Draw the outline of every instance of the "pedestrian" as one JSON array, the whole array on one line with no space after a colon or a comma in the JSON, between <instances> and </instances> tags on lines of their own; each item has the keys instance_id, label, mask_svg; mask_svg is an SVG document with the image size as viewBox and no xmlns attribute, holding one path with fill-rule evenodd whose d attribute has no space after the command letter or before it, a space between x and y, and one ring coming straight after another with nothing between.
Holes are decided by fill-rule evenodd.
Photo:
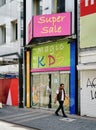
<instances>
[{"instance_id":1,"label":"pedestrian","mask_svg":"<svg viewBox=\"0 0 96 130\"><path fill-rule=\"evenodd\" d=\"M61 110L59 109L61 109L63 116L63 117L67 117L67 116L64 111L64 101L66 96L68 98L66 94L65 95L64 85L65 84L61 83L59 89L57 89L56 94L55 101L54 102L55 104L57 100L59 104L59 105L56 111L55 112L56 115L59 116L58 112Z\"/></svg>"}]
</instances>

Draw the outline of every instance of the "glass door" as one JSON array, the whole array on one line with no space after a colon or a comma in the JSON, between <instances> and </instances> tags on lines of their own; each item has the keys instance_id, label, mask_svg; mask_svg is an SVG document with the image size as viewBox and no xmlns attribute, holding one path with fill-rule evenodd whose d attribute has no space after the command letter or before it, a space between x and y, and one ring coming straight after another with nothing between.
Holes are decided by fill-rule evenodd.
<instances>
[{"instance_id":1,"label":"glass door","mask_svg":"<svg viewBox=\"0 0 96 130\"><path fill-rule=\"evenodd\" d=\"M67 99L65 96L64 107L65 111L68 111L69 113L69 81L70 81L69 77L69 73L60 73L60 82L65 84L64 85L64 86L66 94L68 97Z\"/></svg>"},{"instance_id":2,"label":"glass door","mask_svg":"<svg viewBox=\"0 0 96 130\"><path fill-rule=\"evenodd\" d=\"M39 94L40 107L47 107L48 109L49 97L47 90L49 86L49 75L47 74L41 74L40 77L40 96Z\"/></svg>"},{"instance_id":3,"label":"glass door","mask_svg":"<svg viewBox=\"0 0 96 130\"><path fill-rule=\"evenodd\" d=\"M35 74L31 76L32 80L32 101L31 99L32 103L32 107L33 106L39 107L40 105L40 75L39 74Z\"/></svg>"},{"instance_id":4,"label":"glass door","mask_svg":"<svg viewBox=\"0 0 96 130\"><path fill-rule=\"evenodd\" d=\"M57 73L51 73L51 84L52 96L51 95L52 99L52 106L53 110L55 108L57 108L58 103L54 104L54 100L56 95L56 91L59 87L59 81L60 83L59 78L59 72L55 72Z\"/></svg>"},{"instance_id":5,"label":"glass door","mask_svg":"<svg viewBox=\"0 0 96 130\"><path fill-rule=\"evenodd\" d=\"M43 74L45 73L33 74L32 77L32 106L38 107L49 108L53 108L53 109L55 108L56 109L58 105L58 101L55 105L54 102L54 101L56 94L56 90L59 88L60 84L60 83L64 83L65 87L65 90L68 97L69 97L69 73L62 73L58 71L58 72L51 73L47 73ZM65 111L69 111L69 99L66 98L65 102L64 100Z\"/></svg>"},{"instance_id":6,"label":"glass door","mask_svg":"<svg viewBox=\"0 0 96 130\"><path fill-rule=\"evenodd\" d=\"M59 88L60 84L60 83L64 83L66 93L68 97L69 97L69 73L63 73L58 72L51 74L51 79L52 83L51 81L52 96L52 108L54 109L55 107L55 110L58 106L58 101L55 105L54 103L55 96L56 94L56 90ZM64 105L65 109L64 107L65 111L69 111L69 98L66 98L65 97Z\"/></svg>"},{"instance_id":7,"label":"glass door","mask_svg":"<svg viewBox=\"0 0 96 130\"><path fill-rule=\"evenodd\" d=\"M48 107L49 101L49 95L48 91L49 85L49 75L47 74L33 74L32 77L32 106L39 107Z\"/></svg>"}]
</instances>

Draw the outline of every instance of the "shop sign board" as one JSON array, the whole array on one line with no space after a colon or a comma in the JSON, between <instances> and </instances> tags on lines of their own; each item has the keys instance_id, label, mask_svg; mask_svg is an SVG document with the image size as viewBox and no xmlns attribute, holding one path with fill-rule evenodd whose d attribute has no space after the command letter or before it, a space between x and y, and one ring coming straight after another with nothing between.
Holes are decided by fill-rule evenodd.
<instances>
[{"instance_id":1,"label":"shop sign board","mask_svg":"<svg viewBox=\"0 0 96 130\"><path fill-rule=\"evenodd\" d=\"M81 17L84 16L94 13L96 13L96 0L80 0L80 15Z\"/></svg>"},{"instance_id":2,"label":"shop sign board","mask_svg":"<svg viewBox=\"0 0 96 130\"><path fill-rule=\"evenodd\" d=\"M59 42L45 44L32 48L31 55L31 69L41 69L48 68L46 69L51 68L51 69L53 68L64 67L66 68L70 66L70 44L69 44L65 41L57 41Z\"/></svg>"},{"instance_id":3,"label":"shop sign board","mask_svg":"<svg viewBox=\"0 0 96 130\"><path fill-rule=\"evenodd\" d=\"M34 16L33 19L34 28L33 29L33 37L39 37L54 36L60 36L71 35L71 30L72 32L71 25L71 12L66 12L66 13L50 14L44 15Z\"/></svg>"},{"instance_id":4,"label":"shop sign board","mask_svg":"<svg viewBox=\"0 0 96 130\"><path fill-rule=\"evenodd\" d=\"M96 46L96 37L95 32L96 28L95 30L96 24L96 0L80 0L80 48L92 47Z\"/></svg>"}]
</instances>

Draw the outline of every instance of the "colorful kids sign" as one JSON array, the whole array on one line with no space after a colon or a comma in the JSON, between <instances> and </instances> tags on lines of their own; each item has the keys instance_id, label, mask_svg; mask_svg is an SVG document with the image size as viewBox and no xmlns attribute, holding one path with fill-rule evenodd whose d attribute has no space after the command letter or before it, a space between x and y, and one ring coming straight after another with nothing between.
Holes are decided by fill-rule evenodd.
<instances>
[{"instance_id":1,"label":"colorful kids sign","mask_svg":"<svg viewBox=\"0 0 96 130\"><path fill-rule=\"evenodd\" d=\"M70 44L66 43L68 42L62 41L57 41L59 42L44 44L46 45L41 45L33 48L32 50L31 59L31 69L45 68L64 67L68 66L69 68L70 64Z\"/></svg>"},{"instance_id":2,"label":"colorful kids sign","mask_svg":"<svg viewBox=\"0 0 96 130\"><path fill-rule=\"evenodd\" d=\"M37 37L52 36L58 36L71 35L71 13L69 12L65 13L51 14L44 15L34 16L33 19L34 26L33 33L33 37Z\"/></svg>"}]
</instances>

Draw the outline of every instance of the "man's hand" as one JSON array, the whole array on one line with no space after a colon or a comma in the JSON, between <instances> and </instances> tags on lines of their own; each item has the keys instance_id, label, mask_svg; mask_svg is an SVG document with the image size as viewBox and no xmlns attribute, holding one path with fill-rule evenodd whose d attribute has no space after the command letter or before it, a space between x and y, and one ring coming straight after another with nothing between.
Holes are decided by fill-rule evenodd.
<instances>
[{"instance_id":1,"label":"man's hand","mask_svg":"<svg viewBox=\"0 0 96 130\"><path fill-rule=\"evenodd\" d=\"M56 104L56 100L55 99L54 104Z\"/></svg>"}]
</instances>

